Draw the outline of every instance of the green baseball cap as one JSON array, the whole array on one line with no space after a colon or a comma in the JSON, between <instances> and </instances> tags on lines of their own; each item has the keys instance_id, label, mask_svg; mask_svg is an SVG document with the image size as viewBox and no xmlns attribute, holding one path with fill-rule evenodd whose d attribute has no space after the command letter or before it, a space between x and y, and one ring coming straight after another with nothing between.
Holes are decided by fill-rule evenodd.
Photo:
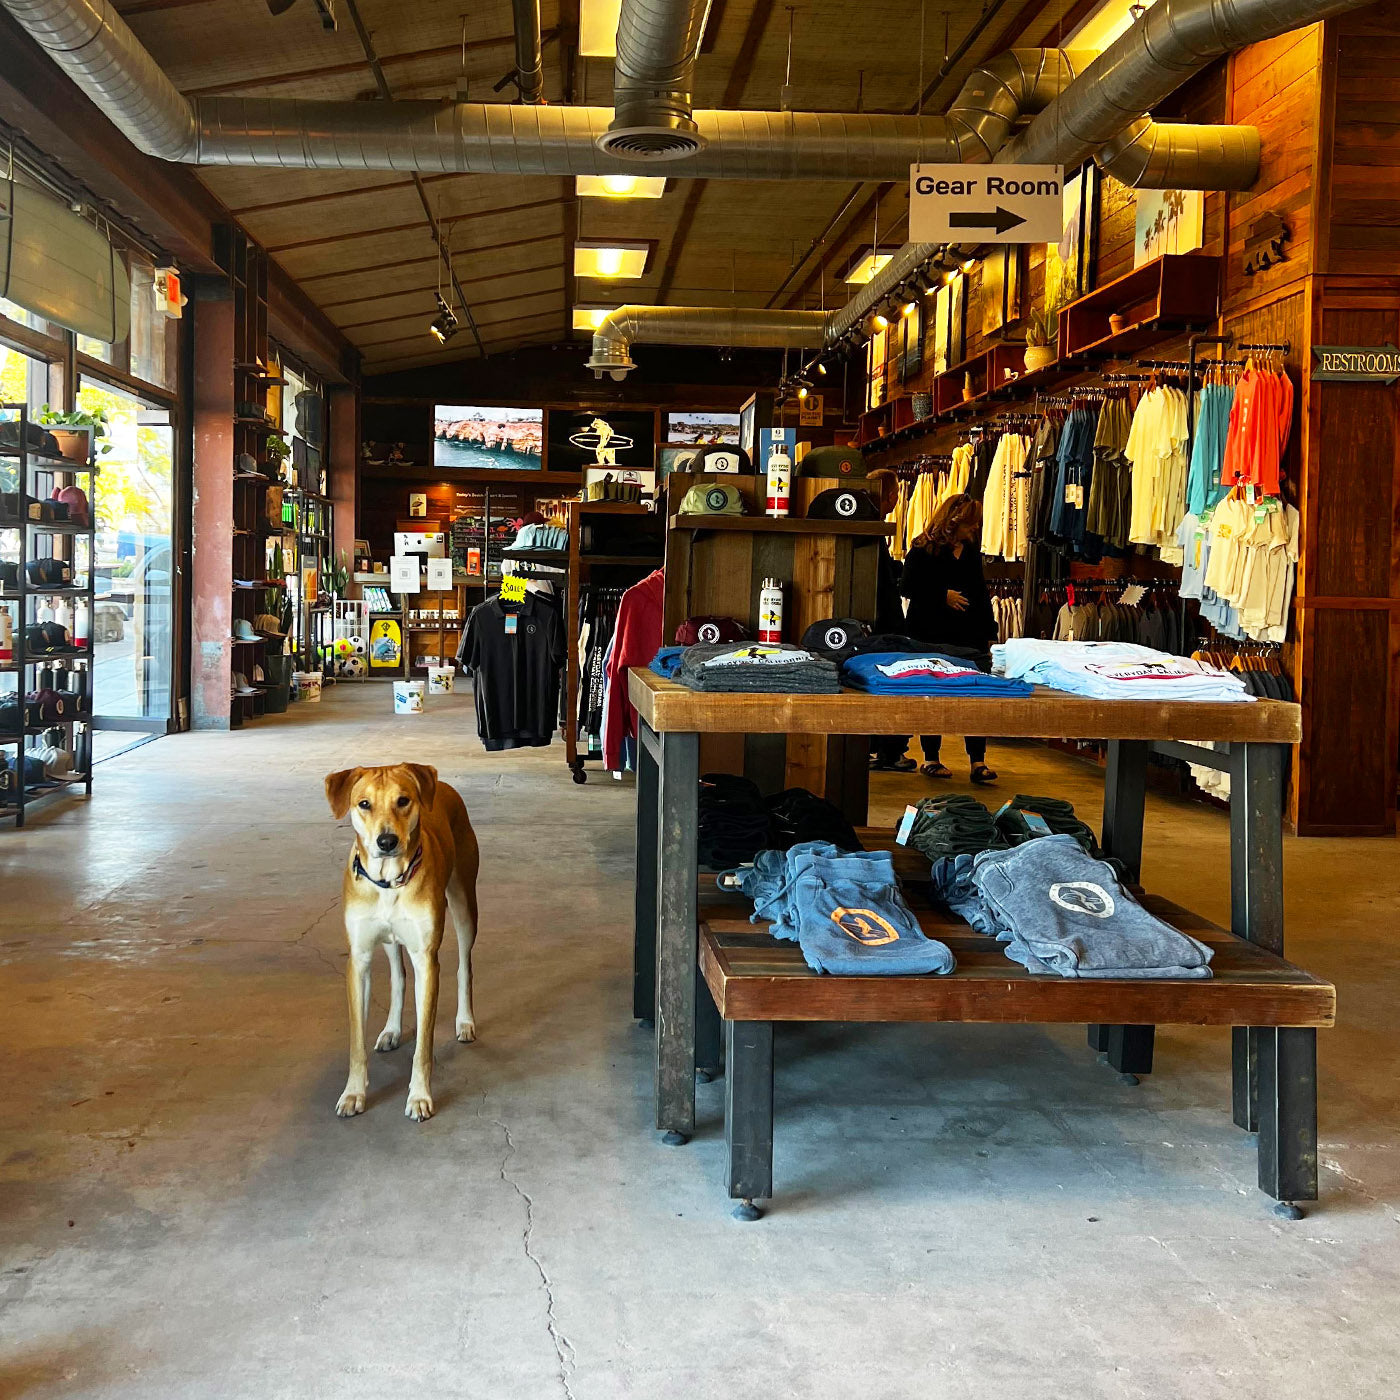
<instances>
[{"instance_id":1,"label":"green baseball cap","mask_svg":"<svg viewBox=\"0 0 1400 1400\"><path fill-rule=\"evenodd\" d=\"M738 488L732 484L716 481L696 483L689 488L681 503L680 514L741 515L746 513L744 499Z\"/></svg>"},{"instance_id":2,"label":"green baseball cap","mask_svg":"<svg viewBox=\"0 0 1400 1400\"><path fill-rule=\"evenodd\" d=\"M809 450L799 465L797 474L802 477L847 479L852 478L864 478L867 474L867 467L861 451L855 447L820 446Z\"/></svg>"}]
</instances>

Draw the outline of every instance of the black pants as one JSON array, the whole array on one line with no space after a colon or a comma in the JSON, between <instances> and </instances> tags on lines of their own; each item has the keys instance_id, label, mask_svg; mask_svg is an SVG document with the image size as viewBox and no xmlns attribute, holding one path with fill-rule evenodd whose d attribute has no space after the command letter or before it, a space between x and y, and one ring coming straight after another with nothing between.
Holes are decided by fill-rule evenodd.
<instances>
[{"instance_id":1,"label":"black pants","mask_svg":"<svg viewBox=\"0 0 1400 1400\"><path fill-rule=\"evenodd\" d=\"M964 738L964 745L970 761L973 765L985 762L987 746L987 738L969 736ZM920 741L926 761L932 763L938 762L941 744L941 735L922 735Z\"/></svg>"},{"instance_id":2,"label":"black pants","mask_svg":"<svg viewBox=\"0 0 1400 1400\"><path fill-rule=\"evenodd\" d=\"M910 736L892 736L883 735L872 737L870 743L871 752L877 762L884 766L890 766L902 758L909 744Z\"/></svg>"}]
</instances>

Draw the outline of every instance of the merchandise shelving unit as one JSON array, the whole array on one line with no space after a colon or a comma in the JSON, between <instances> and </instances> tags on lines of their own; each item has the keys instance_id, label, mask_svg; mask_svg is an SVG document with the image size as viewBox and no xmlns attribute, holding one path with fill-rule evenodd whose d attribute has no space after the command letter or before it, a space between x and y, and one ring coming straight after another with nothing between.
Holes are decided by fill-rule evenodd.
<instances>
[{"instance_id":1,"label":"merchandise shelving unit","mask_svg":"<svg viewBox=\"0 0 1400 1400\"><path fill-rule=\"evenodd\" d=\"M22 722L30 678L63 670L74 685L48 687L73 696L77 711L46 722L22 723L18 731L0 732L0 750L15 748L17 780L13 800L0 794L0 817L13 817L17 829L24 826L27 812L52 798L81 792L91 796L93 757L92 729L95 622L95 521L92 503L92 485L97 472L90 433L86 461L34 452L28 448L29 411L24 404L0 404L0 417L18 419L21 440L16 448L0 448L0 459L15 462L19 509L18 518L0 517L0 548L7 538L18 542L5 552L18 556L16 588L0 592L0 606L9 605L14 625L12 660L0 662L0 673L13 674ZM40 619L29 604L52 598L67 599L86 610L86 638L65 652L30 655L26 645L26 627ZM24 778L26 740L53 730L64 730L66 750L73 756L75 780L35 792ZM57 486L82 485L90 501L87 524L33 519L41 502L48 500ZM76 572L79 540L86 542L85 584L66 586L30 585L27 565L37 558L60 557ZM75 637L84 629L72 628Z\"/></svg>"}]
</instances>

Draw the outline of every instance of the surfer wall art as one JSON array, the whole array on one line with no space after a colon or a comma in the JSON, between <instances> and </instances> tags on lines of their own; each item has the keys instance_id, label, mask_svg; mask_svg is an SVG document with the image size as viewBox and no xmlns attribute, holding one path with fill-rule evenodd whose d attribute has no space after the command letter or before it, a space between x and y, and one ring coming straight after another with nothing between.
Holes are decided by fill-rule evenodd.
<instances>
[{"instance_id":1,"label":"surfer wall art","mask_svg":"<svg viewBox=\"0 0 1400 1400\"><path fill-rule=\"evenodd\" d=\"M550 409L547 428L549 465L552 471L579 470L591 466L652 470L655 465L655 443L656 415L651 411L573 410Z\"/></svg>"},{"instance_id":2,"label":"surfer wall art","mask_svg":"<svg viewBox=\"0 0 1400 1400\"><path fill-rule=\"evenodd\" d=\"M437 405L434 410L433 464L442 468L539 470L542 466L543 410L536 408L512 408L454 405Z\"/></svg>"}]
</instances>

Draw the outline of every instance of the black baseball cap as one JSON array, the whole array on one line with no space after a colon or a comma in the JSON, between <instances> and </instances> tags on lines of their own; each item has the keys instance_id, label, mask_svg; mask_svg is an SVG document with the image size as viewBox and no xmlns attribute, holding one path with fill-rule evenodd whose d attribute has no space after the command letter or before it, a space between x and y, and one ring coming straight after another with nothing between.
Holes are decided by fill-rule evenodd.
<instances>
[{"instance_id":1,"label":"black baseball cap","mask_svg":"<svg viewBox=\"0 0 1400 1400\"><path fill-rule=\"evenodd\" d=\"M842 487L829 489L817 495L808 507L807 514L808 519L853 520L877 520L881 517L875 501L868 491Z\"/></svg>"},{"instance_id":2,"label":"black baseball cap","mask_svg":"<svg viewBox=\"0 0 1400 1400\"><path fill-rule=\"evenodd\" d=\"M691 460L688 470L699 473L709 472L731 474L752 472L752 467L748 454L742 449L735 446L710 445L697 452Z\"/></svg>"},{"instance_id":3,"label":"black baseball cap","mask_svg":"<svg viewBox=\"0 0 1400 1400\"><path fill-rule=\"evenodd\" d=\"M801 645L808 650L838 661L843 660L854 652L859 641L866 633L866 625L853 618L827 618L811 624L802 635Z\"/></svg>"}]
</instances>

